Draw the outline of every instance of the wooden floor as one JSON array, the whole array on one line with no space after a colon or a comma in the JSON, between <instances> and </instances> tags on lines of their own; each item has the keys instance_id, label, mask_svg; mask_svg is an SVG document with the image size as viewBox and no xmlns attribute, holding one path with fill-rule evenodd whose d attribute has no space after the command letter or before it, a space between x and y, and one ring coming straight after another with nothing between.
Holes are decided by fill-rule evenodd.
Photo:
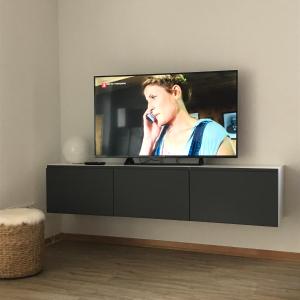
<instances>
[{"instance_id":1,"label":"wooden floor","mask_svg":"<svg viewBox=\"0 0 300 300\"><path fill-rule=\"evenodd\" d=\"M157 300L161 299L172 300L176 299L225 300L251 300L255 299L268 300L280 300L287 299L300 300L300 262L289 262L224 256L166 250L109 245L84 242L62 241L47 248L44 271L36 276L28 278L13 280L0 280L0 300L7 300L41 300L65 300L126 299Z\"/></svg>"}]
</instances>

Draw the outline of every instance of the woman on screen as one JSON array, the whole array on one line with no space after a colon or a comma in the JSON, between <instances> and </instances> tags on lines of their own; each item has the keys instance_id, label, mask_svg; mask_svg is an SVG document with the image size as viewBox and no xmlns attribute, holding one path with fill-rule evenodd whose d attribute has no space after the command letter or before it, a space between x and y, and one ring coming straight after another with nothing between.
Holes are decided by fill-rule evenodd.
<instances>
[{"instance_id":1,"label":"woman on screen","mask_svg":"<svg viewBox=\"0 0 300 300\"><path fill-rule=\"evenodd\" d=\"M159 156L214 156L218 155L223 156L231 156L235 154L231 141L225 129L218 123L210 119L201 119L197 120L189 115L185 105L189 100L191 95L186 78L181 74L175 74L171 75L160 75L149 77L143 82L144 94L148 104L147 108L143 116L144 133L142 145L140 151L140 156L146 156L150 155Z\"/></svg>"}]
</instances>

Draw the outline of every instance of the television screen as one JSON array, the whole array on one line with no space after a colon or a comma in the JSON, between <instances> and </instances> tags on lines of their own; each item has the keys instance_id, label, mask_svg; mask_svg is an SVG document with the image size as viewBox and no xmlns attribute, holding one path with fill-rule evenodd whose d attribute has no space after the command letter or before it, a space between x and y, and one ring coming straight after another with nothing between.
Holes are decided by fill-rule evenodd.
<instances>
[{"instance_id":1,"label":"television screen","mask_svg":"<svg viewBox=\"0 0 300 300\"><path fill-rule=\"evenodd\" d=\"M237 79L238 71L233 70L229 71L220 71L177 73L110 76L94 76L95 131L95 153L97 157L144 157L151 156L174 157L237 157L238 126L237 119Z\"/></svg>"}]
</instances>

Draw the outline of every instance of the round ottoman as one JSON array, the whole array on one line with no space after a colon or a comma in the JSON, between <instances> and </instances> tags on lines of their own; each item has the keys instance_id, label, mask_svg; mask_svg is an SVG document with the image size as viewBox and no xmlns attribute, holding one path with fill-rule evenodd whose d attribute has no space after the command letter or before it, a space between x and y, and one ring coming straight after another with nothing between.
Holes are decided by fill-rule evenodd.
<instances>
[{"instance_id":1,"label":"round ottoman","mask_svg":"<svg viewBox=\"0 0 300 300\"><path fill-rule=\"evenodd\" d=\"M42 260L44 249L44 224L45 216L43 212L37 209L31 208L15 208L13 209L8 209L0 210L0 278L18 278L33 275L41 271L42 267Z\"/></svg>"}]
</instances>

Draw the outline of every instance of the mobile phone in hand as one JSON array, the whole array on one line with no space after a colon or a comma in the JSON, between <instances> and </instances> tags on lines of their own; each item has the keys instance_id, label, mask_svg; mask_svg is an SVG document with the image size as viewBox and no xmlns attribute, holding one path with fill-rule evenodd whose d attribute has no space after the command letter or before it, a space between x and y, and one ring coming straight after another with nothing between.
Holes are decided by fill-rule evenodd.
<instances>
[{"instance_id":1,"label":"mobile phone in hand","mask_svg":"<svg viewBox=\"0 0 300 300\"><path fill-rule=\"evenodd\" d=\"M151 114L153 113L149 113L147 114L146 115L147 120L149 120L152 124L156 119L155 115Z\"/></svg>"}]
</instances>

